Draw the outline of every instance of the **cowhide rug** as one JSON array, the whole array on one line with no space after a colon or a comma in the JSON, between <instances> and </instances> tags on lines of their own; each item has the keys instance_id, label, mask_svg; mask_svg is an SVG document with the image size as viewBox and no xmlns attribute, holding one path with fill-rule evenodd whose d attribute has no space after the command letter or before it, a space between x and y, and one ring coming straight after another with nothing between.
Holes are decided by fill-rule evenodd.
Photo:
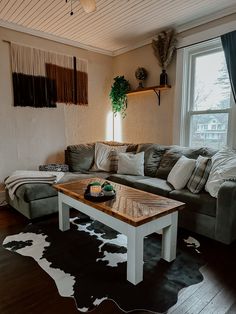
<instances>
[{"instance_id":1,"label":"cowhide rug","mask_svg":"<svg viewBox=\"0 0 236 314\"><path fill-rule=\"evenodd\" d=\"M32 257L39 265L46 272L54 279L60 295L66 297L74 297L78 309L85 312L93 309L105 299L113 299L123 311L142 310L148 310L154 312L164 312L177 302L178 292L183 288L197 283L204 280L199 270L204 263L201 255L199 245L195 243L193 238L179 236L176 261L169 263L160 258L161 246L161 236L156 233L145 238L144 249L144 281L135 286L126 280L127 241L125 236L120 234L96 221L89 220L88 217L71 218L71 229L65 232L59 231L57 222L49 220L30 224L19 234L7 236L3 243L4 248L22 255Z\"/></svg>"}]
</instances>

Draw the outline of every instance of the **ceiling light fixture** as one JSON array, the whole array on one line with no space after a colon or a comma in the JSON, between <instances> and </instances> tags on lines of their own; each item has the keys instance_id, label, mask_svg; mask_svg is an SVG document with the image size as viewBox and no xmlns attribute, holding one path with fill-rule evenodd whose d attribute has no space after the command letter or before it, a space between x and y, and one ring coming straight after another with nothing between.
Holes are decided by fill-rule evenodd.
<instances>
[{"instance_id":1,"label":"ceiling light fixture","mask_svg":"<svg viewBox=\"0 0 236 314\"><path fill-rule=\"evenodd\" d=\"M90 13L95 11L96 9L96 1L94 0L79 0L81 5L86 13ZM73 9L73 2L78 0L66 0L66 4L67 3L70 1L71 8L70 13L70 15L73 15L74 14Z\"/></svg>"}]
</instances>

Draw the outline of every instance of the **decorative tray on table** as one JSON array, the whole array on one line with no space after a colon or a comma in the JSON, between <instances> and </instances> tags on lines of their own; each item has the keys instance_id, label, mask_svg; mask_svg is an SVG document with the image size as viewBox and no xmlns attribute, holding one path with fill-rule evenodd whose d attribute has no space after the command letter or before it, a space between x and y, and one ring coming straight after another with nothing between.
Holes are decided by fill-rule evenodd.
<instances>
[{"instance_id":1,"label":"decorative tray on table","mask_svg":"<svg viewBox=\"0 0 236 314\"><path fill-rule=\"evenodd\" d=\"M104 202L115 198L116 194L116 192L113 188L113 187L110 183L104 182L104 184L102 186L100 183L96 182L89 184L86 189L84 194L84 198L91 201L96 202ZM93 187L94 186L100 186L100 190L102 190L96 195L93 194L95 193L91 193L91 187Z\"/></svg>"}]
</instances>

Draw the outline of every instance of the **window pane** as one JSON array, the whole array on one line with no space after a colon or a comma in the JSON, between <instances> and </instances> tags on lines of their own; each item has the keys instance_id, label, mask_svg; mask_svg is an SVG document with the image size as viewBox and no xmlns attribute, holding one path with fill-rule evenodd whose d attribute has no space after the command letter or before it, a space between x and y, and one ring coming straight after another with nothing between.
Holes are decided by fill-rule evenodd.
<instances>
[{"instance_id":1,"label":"window pane","mask_svg":"<svg viewBox=\"0 0 236 314\"><path fill-rule=\"evenodd\" d=\"M219 149L227 144L227 139L228 117L228 113L221 113L217 114L205 114L193 115L191 119L190 142L190 146L197 147L207 146L212 148Z\"/></svg>"},{"instance_id":2,"label":"window pane","mask_svg":"<svg viewBox=\"0 0 236 314\"><path fill-rule=\"evenodd\" d=\"M223 51L219 52L211 53L201 56L196 57L195 62L194 86L193 105L193 110L197 111L201 110L220 109L230 108L230 96L231 90L225 59Z\"/></svg>"}]
</instances>

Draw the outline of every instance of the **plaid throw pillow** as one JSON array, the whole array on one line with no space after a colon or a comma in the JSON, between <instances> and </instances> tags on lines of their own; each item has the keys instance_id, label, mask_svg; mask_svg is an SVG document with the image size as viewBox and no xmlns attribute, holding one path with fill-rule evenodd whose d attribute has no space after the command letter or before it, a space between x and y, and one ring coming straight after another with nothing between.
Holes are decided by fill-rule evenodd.
<instances>
[{"instance_id":1,"label":"plaid throw pillow","mask_svg":"<svg viewBox=\"0 0 236 314\"><path fill-rule=\"evenodd\" d=\"M211 159L206 157L199 156L196 161L196 165L194 170L187 184L187 188L193 193L196 194L200 192L204 187L206 183L210 172L211 166Z\"/></svg>"}]
</instances>

